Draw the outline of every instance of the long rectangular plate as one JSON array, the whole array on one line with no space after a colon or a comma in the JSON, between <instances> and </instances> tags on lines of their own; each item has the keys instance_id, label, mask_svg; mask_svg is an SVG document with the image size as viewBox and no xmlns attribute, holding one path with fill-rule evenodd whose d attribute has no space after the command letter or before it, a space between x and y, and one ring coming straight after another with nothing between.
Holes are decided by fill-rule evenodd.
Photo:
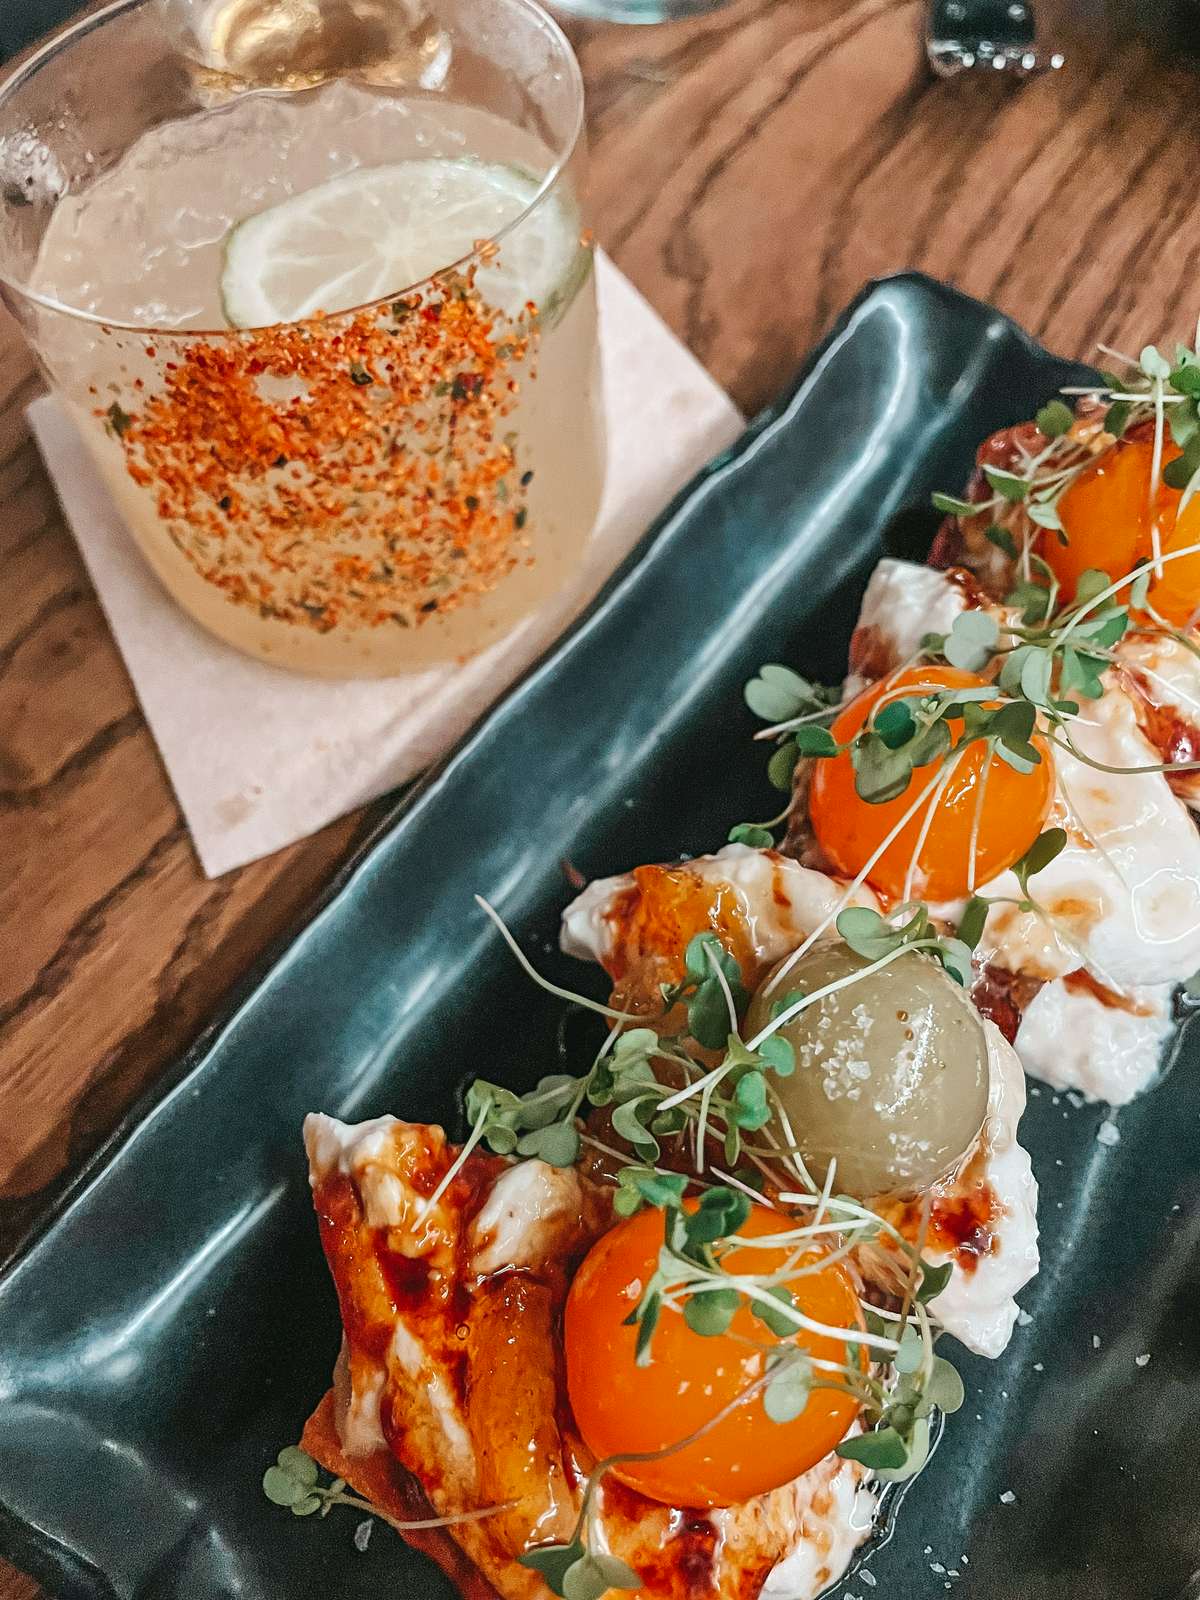
<instances>
[{"instance_id":1,"label":"long rectangular plate","mask_svg":"<svg viewBox=\"0 0 1200 1600\"><path fill-rule=\"evenodd\" d=\"M886 546L920 554L932 533L929 490L963 482L979 439L1027 415L1080 370L1049 356L999 314L927 279L905 275L869 287L806 365L792 388L676 501L584 620L397 811L287 949L126 1124L0 1280L0 1549L59 1595L89 1600L292 1600L298 1596L443 1600L446 1582L383 1528L360 1554L350 1513L298 1521L263 1500L259 1477L325 1388L339 1335L336 1307L312 1220L299 1128L309 1108L358 1119L383 1111L458 1124L457 1089L470 1073L526 1084L557 1064L562 1008L526 983L471 899L478 891L497 905L545 971L600 993L604 981L556 952L566 860L589 876L718 846L731 822L773 810L740 687L762 661L787 660L814 677L838 679L864 580ZM952 1589L980 1600L1176 1600L1200 1561L1194 1441L1200 1434L1200 1061L1189 1047L1161 1089L1121 1113L1119 1145L1096 1142L1102 1112L1041 1092L1022 1130L1042 1185L1043 1271L1024 1299L1032 1318L1000 1362L964 1361L968 1401L868 1569L886 1600L922 1600ZM866 1594L867 1575L839 1592Z\"/></svg>"}]
</instances>

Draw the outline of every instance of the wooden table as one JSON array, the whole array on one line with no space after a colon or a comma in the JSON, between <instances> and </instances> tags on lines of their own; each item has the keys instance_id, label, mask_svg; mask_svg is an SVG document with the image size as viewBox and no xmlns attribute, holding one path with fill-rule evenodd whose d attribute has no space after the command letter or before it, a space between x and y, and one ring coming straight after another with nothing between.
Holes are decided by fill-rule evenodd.
<instances>
[{"instance_id":1,"label":"wooden table","mask_svg":"<svg viewBox=\"0 0 1200 1600\"><path fill-rule=\"evenodd\" d=\"M1066 71L1022 85L987 74L940 84L925 74L919 44L922 5L891 0L737 0L703 20L658 29L574 28L590 93L591 213L601 242L747 413L765 403L864 280L897 267L918 266L999 304L1064 354L1086 355L1099 337L1125 348L1191 329L1200 304L1200 200L1196 188L1195 76L1155 66L1145 48L1106 37L1099 0L1041 0L1039 12L1071 56ZM0 554L6 600L0 618L0 1258L52 1194L191 1037L246 965L301 918L309 898L369 827L380 808L347 819L274 857L213 882L205 881L114 645L22 418L37 381L11 322L0 324ZM0 1563L0 1600L30 1600L38 1589Z\"/></svg>"}]
</instances>

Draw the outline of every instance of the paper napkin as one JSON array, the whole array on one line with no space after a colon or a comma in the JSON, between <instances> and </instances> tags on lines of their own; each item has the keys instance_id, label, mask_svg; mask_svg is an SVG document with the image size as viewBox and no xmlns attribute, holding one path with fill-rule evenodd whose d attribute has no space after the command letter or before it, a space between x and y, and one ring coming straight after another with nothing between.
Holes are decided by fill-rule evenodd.
<instances>
[{"instance_id":1,"label":"paper napkin","mask_svg":"<svg viewBox=\"0 0 1200 1600\"><path fill-rule=\"evenodd\" d=\"M200 629L171 600L145 564L72 424L51 396L29 407L30 423L162 756L205 872L211 877L279 849L413 776L442 754L571 621L674 494L703 464L737 437L743 421L730 400L610 261L600 255L596 264L609 457L603 502L579 580L504 639L463 665L449 664L390 679L336 682L297 676L242 655Z\"/></svg>"}]
</instances>

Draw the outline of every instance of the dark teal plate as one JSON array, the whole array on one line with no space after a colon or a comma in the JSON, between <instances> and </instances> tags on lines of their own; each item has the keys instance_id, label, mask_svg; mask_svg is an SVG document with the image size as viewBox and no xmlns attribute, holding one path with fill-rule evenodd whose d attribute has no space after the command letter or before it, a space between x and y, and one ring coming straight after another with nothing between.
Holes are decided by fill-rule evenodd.
<instances>
[{"instance_id":1,"label":"dark teal plate","mask_svg":"<svg viewBox=\"0 0 1200 1600\"><path fill-rule=\"evenodd\" d=\"M720 845L731 822L773 810L740 687L761 661L783 659L820 678L838 678L863 582L888 540L919 554L932 533L929 490L962 483L984 434L1024 417L1079 370L1049 356L994 311L911 275L869 288L779 401L673 505L583 622L412 796L332 890L307 927L180 1065L155 1103L141 1106L0 1281L0 1550L64 1597L437 1600L449 1592L438 1574L382 1528L359 1555L351 1512L301 1522L261 1498L260 1475L327 1386L339 1324L309 1205L299 1122L314 1107L357 1119L390 1109L410 1119L457 1119L456 1089L468 1072L527 1082L556 1063L561 1008L524 981L471 899L491 898L547 972L600 991L603 978L556 953L557 915L569 896L564 859L590 876ZM1024 1298L1033 1318L1000 1362L964 1361L968 1403L900 1512L894 1537L844 1591L886 1600L938 1600L946 1587L980 1600L1172 1600L1200 1561L1195 1458L1200 1429L1200 1074L1191 1058L1152 1096L1121 1114L1117 1148L1095 1142L1102 1113L1039 1096L1023 1128L1042 1184L1043 1272Z\"/></svg>"}]
</instances>

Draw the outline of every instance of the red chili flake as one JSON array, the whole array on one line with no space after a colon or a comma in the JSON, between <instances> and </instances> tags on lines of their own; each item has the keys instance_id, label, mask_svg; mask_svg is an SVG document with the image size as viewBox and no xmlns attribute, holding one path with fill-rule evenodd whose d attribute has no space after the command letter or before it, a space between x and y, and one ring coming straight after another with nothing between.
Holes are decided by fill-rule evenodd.
<instances>
[{"instance_id":1,"label":"red chili flake","mask_svg":"<svg viewBox=\"0 0 1200 1600\"><path fill-rule=\"evenodd\" d=\"M531 372L537 339L528 317L510 319L482 303L471 272L447 275L427 292L344 317L238 332L217 338L164 335L157 393L139 396L136 415L114 402L103 415L122 442L131 479L153 494L169 536L202 577L254 612L327 632L336 627L411 626L491 589L528 554L518 536L527 518L522 496L510 488L515 441L509 422L522 377Z\"/></svg>"}]
</instances>

